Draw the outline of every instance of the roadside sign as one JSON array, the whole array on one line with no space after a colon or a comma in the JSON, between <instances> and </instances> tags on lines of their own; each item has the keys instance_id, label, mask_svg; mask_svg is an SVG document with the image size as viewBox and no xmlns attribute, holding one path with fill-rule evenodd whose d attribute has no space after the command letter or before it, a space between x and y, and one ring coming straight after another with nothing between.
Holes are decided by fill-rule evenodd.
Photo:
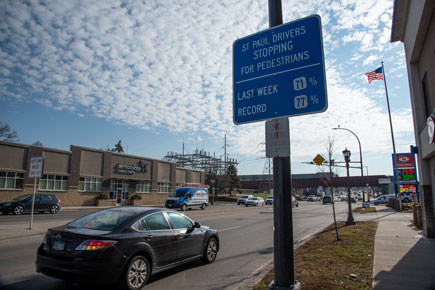
<instances>
[{"instance_id":1,"label":"roadside sign","mask_svg":"<svg viewBox=\"0 0 435 290\"><path fill-rule=\"evenodd\" d=\"M288 118L282 118L280 119L276 119L266 122L265 128L266 136L266 157L270 158L279 157L290 157L290 150L289 127L289 122Z\"/></svg>"},{"instance_id":2,"label":"roadside sign","mask_svg":"<svg viewBox=\"0 0 435 290\"><path fill-rule=\"evenodd\" d=\"M325 160L319 153L313 160L319 167Z\"/></svg>"},{"instance_id":3,"label":"roadside sign","mask_svg":"<svg viewBox=\"0 0 435 290\"><path fill-rule=\"evenodd\" d=\"M314 15L291 22L236 40L233 45L233 120L234 124L240 124L284 117L317 113L325 111L328 107L321 23L320 16Z\"/></svg>"},{"instance_id":4,"label":"roadside sign","mask_svg":"<svg viewBox=\"0 0 435 290\"><path fill-rule=\"evenodd\" d=\"M30 161L29 178L39 178L42 176L43 164L43 157L32 157Z\"/></svg>"}]
</instances>

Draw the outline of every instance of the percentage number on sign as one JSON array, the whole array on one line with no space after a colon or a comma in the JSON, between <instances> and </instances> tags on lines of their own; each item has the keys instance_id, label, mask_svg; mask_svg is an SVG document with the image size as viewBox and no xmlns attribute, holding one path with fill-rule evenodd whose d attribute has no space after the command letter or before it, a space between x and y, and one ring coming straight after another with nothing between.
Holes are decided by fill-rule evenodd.
<instances>
[{"instance_id":1,"label":"percentage number on sign","mask_svg":"<svg viewBox=\"0 0 435 290\"><path fill-rule=\"evenodd\" d=\"M319 102L319 100L317 96L315 95L311 95L310 97L310 101L311 100L313 104L318 104Z\"/></svg>"},{"instance_id":2,"label":"percentage number on sign","mask_svg":"<svg viewBox=\"0 0 435 290\"><path fill-rule=\"evenodd\" d=\"M315 77L310 77L309 79L309 83L313 86L317 86L317 79L316 81Z\"/></svg>"}]
</instances>

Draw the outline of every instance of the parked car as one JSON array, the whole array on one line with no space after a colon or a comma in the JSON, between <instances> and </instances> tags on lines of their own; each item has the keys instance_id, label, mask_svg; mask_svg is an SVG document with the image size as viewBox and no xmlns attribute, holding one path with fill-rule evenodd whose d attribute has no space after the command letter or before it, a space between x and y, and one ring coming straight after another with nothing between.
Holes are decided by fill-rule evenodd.
<instances>
[{"instance_id":1,"label":"parked car","mask_svg":"<svg viewBox=\"0 0 435 290\"><path fill-rule=\"evenodd\" d=\"M216 258L219 248L218 232L197 222L178 212L161 208L127 206L129 207L117 207L105 209L86 215L63 226L49 229L37 251L36 266L37 272L56 278L83 283L112 284L120 283L122 289L141 289L147 282L151 275L200 258L205 263L212 263Z\"/></svg>"},{"instance_id":2,"label":"parked car","mask_svg":"<svg viewBox=\"0 0 435 290\"><path fill-rule=\"evenodd\" d=\"M17 197L9 201L0 203L0 211L4 214L14 213L16 215L20 215L26 212L31 212L32 204L33 194L25 194ZM61 208L61 202L59 198L54 194L35 194L34 212L38 212L43 213L47 211L53 214L57 213Z\"/></svg>"},{"instance_id":3,"label":"parked car","mask_svg":"<svg viewBox=\"0 0 435 290\"><path fill-rule=\"evenodd\" d=\"M241 205L241 204L245 205L245 204L248 199L253 197L253 195L242 195L242 197L241 195L237 201L237 205Z\"/></svg>"},{"instance_id":4,"label":"parked car","mask_svg":"<svg viewBox=\"0 0 435 290\"><path fill-rule=\"evenodd\" d=\"M383 204L387 204L390 198L395 196L393 195L382 195L377 198L373 199L371 202L375 205Z\"/></svg>"},{"instance_id":5,"label":"parked car","mask_svg":"<svg viewBox=\"0 0 435 290\"><path fill-rule=\"evenodd\" d=\"M333 203L332 198L330 195L325 195L322 200L322 204L324 205L327 204L331 204Z\"/></svg>"},{"instance_id":6,"label":"parked car","mask_svg":"<svg viewBox=\"0 0 435 290\"><path fill-rule=\"evenodd\" d=\"M297 199L293 196L292 197L292 207L298 207L298 203Z\"/></svg>"},{"instance_id":7,"label":"parked car","mask_svg":"<svg viewBox=\"0 0 435 290\"><path fill-rule=\"evenodd\" d=\"M313 203L316 199L316 196L314 195L310 195L307 197L307 201L312 201Z\"/></svg>"},{"instance_id":8,"label":"parked car","mask_svg":"<svg viewBox=\"0 0 435 290\"><path fill-rule=\"evenodd\" d=\"M265 203L263 198L259 197L250 197L246 202L246 204L245 202L246 207L251 206L264 206Z\"/></svg>"},{"instance_id":9,"label":"parked car","mask_svg":"<svg viewBox=\"0 0 435 290\"><path fill-rule=\"evenodd\" d=\"M413 194L409 193L401 193L401 198L403 202L411 202L415 199L414 198Z\"/></svg>"},{"instance_id":10,"label":"parked car","mask_svg":"<svg viewBox=\"0 0 435 290\"><path fill-rule=\"evenodd\" d=\"M270 196L266 199L265 204L268 205L272 205L273 203L273 196Z\"/></svg>"}]
</instances>

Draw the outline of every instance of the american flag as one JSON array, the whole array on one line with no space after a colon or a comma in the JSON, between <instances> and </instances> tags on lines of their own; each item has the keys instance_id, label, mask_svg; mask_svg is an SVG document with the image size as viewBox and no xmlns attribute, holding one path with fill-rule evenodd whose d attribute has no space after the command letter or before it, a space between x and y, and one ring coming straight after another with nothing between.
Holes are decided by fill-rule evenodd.
<instances>
[{"instance_id":1,"label":"american flag","mask_svg":"<svg viewBox=\"0 0 435 290\"><path fill-rule=\"evenodd\" d=\"M369 85L373 80L383 80L383 74L382 67L380 67L375 70L367 73L365 74L368 78Z\"/></svg>"}]
</instances>

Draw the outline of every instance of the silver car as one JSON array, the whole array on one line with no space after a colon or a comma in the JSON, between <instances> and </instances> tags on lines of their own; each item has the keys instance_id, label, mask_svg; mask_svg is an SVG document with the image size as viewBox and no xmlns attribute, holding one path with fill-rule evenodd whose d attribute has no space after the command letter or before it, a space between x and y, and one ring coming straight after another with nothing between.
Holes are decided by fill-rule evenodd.
<instances>
[{"instance_id":1,"label":"silver car","mask_svg":"<svg viewBox=\"0 0 435 290\"><path fill-rule=\"evenodd\" d=\"M237 205L244 204L246 204L246 201L250 198L254 196L252 195L242 195L242 197L241 195L237 201Z\"/></svg>"},{"instance_id":2,"label":"silver car","mask_svg":"<svg viewBox=\"0 0 435 290\"><path fill-rule=\"evenodd\" d=\"M264 199L260 197L252 197L248 199L245 204L247 206L245 207L252 206L264 206L265 204Z\"/></svg>"}]
</instances>

